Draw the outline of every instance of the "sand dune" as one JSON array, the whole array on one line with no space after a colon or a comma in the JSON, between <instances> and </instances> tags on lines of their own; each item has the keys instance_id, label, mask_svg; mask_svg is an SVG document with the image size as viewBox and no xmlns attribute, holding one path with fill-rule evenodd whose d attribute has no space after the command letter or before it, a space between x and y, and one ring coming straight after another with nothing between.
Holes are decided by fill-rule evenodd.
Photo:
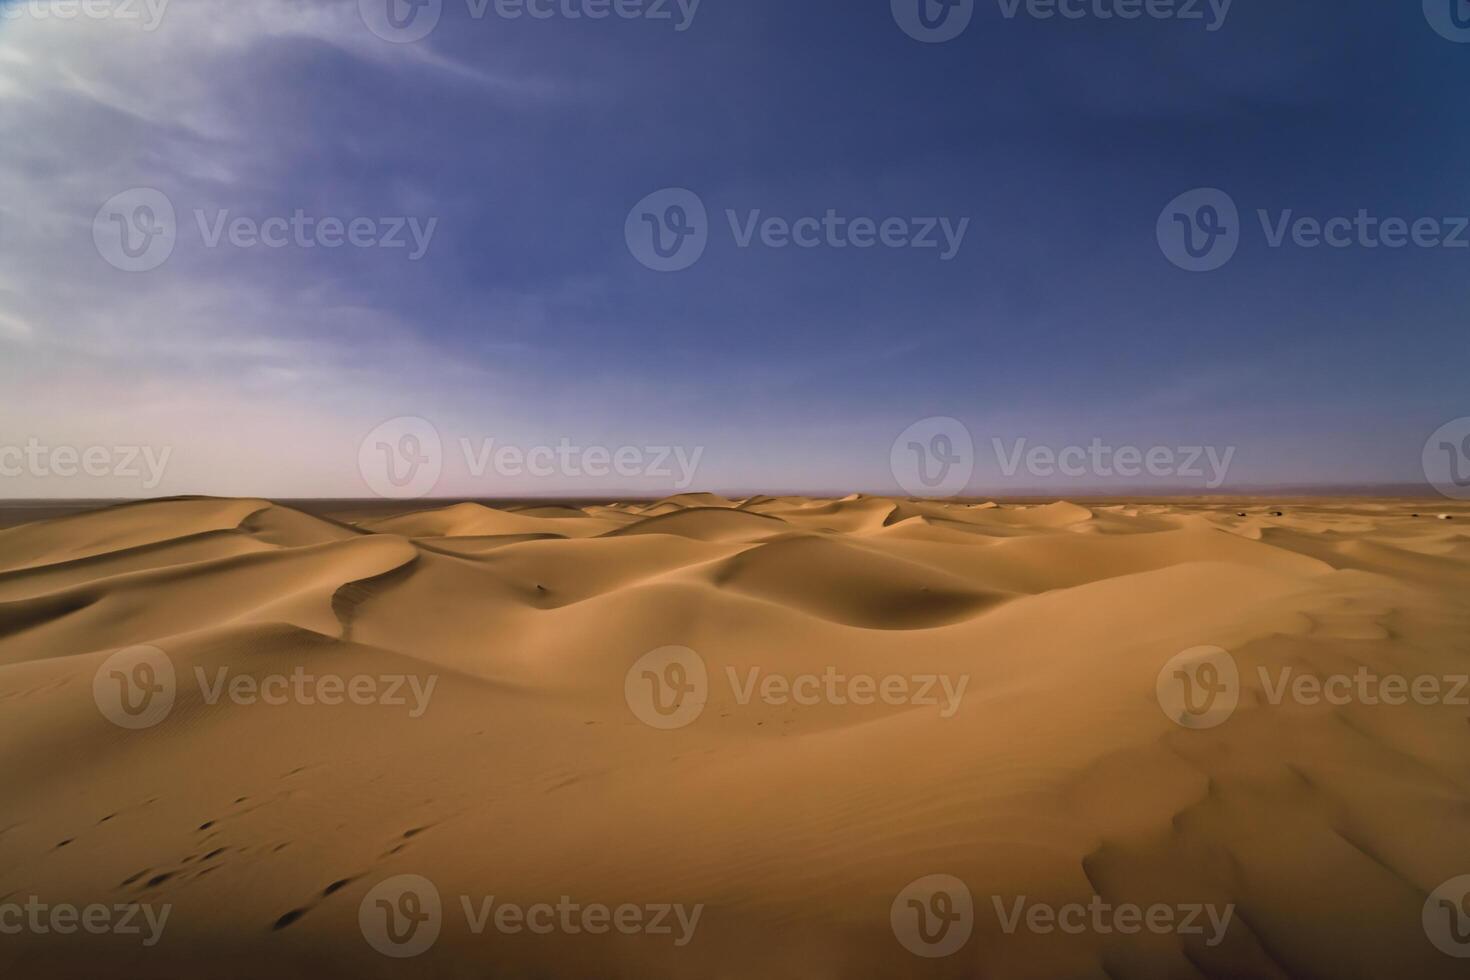
<instances>
[{"instance_id":1,"label":"sand dune","mask_svg":"<svg viewBox=\"0 0 1470 980\"><path fill-rule=\"evenodd\" d=\"M654 503L429 506L360 518L251 500L180 499L122 506L0 529L0 929L8 903L168 909L155 945L134 934L0 934L0 974L9 977L1333 977L1465 977L1470 954L1470 911L1445 884L1470 871L1470 691L1453 688L1470 670L1470 511L1409 501L1214 501L1009 504L685 494ZM1392 677L1437 693L1392 703ZM551 907L539 932L514 915L541 903ZM1313 698L1311 684L1342 680L1346 697ZM1169 925L1127 927L1130 907ZM1046 910L1080 928L1047 927Z\"/></svg>"},{"instance_id":2,"label":"sand dune","mask_svg":"<svg viewBox=\"0 0 1470 980\"><path fill-rule=\"evenodd\" d=\"M790 525L777 518L729 508L697 507L665 513L637 521L609 533L617 535L671 535L704 541L756 541L791 531Z\"/></svg>"}]
</instances>

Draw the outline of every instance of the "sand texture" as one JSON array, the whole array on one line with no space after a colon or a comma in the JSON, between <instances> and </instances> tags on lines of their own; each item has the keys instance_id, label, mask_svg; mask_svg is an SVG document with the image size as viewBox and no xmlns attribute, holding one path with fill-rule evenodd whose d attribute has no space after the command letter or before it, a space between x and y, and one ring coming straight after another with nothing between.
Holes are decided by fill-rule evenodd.
<instances>
[{"instance_id":1,"label":"sand texture","mask_svg":"<svg viewBox=\"0 0 1470 980\"><path fill-rule=\"evenodd\" d=\"M296 509L262 500L180 499L123 505L0 529L0 902L170 908L159 937L31 930L0 935L0 976L9 978L970 977L1467 977L1470 961L1445 953L1429 936L1436 888L1470 870L1470 713L1454 680L1470 671L1470 508L1402 500L936 503L856 496L840 500L688 494L655 503L416 506L364 514ZM1231 909L1225 932L1182 930L1005 927L1015 903ZM1217 647L1240 678L1223 718L1172 700L1175 657ZM1422 699L1271 697L1280 679L1437 679L1438 694ZM414 956L384 954L368 935L409 914L434 915L432 941ZM908 916L956 914L947 955L916 954ZM543 931L497 925L494 908L575 905ZM596 931L595 906L636 907L642 927ZM923 879L962 882L969 908L934 903ZM251 700L249 685L297 675L307 691ZM441 907L403 902L404 886L430 882ZM1195 653L1180 660L1184 681L1215 682Z\"/></svg>"}]
</instances>

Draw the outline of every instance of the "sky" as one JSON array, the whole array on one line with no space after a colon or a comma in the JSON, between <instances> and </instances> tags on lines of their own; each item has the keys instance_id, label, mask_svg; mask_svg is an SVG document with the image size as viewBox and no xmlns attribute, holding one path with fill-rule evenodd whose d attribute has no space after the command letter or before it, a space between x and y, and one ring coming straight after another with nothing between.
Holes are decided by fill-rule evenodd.
<instances>
[{"instance_id":1,"label":"sky","mask_svg":"<svg viewBox=\"0 0 1470 980\"><path fill-rule=\"evenodd\" d=\"M0 0L0 498L139 497L189 493L283 497L661 495L678 491L958 494L1219 491L1288 485L1446 484L1436 464L1470 473L1470 190L1464 170L1470 155L1470 4L1463 0L1233 0L77 0Z\"/></svg>"}]
</instances>

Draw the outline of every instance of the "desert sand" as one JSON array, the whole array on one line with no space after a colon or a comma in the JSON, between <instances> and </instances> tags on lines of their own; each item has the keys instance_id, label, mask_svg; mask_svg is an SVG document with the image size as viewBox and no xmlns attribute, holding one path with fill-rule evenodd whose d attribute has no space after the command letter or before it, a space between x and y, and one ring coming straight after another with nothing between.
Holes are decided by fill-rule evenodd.
<instances>
[{"instance_id":1,"label":"desert sand","mask_svg":"<svg viewBox=\"0 0 1470 980\"><path fill-rule=\"evenodd\" d=\"M131 503L0 529L0 929L6 903L169 909L161 930L60 933L64 918L0 935L0 977L344 977L1466 977L1470 966L1431 941L1436 888L1470 870L1470 714L1453 680L1470 672L1470 507L1406 500L933 503L859 496L836 500L691 494L657 502L296 509L264 500L186 499ZM1438 680L1437 694L1390 703L1360 685L1332 700L1280 693L1284 677ZM1156 931L1090 912L1079 930L1006 922L1019 906L1162 909ZM1198 671L1198 648L1223 650L1240 679L1223 703L1167 693L1192 678L1207 695L1222 674ZM1189 907L1229 914L1225 930L1184 928ZM961 883L969 898L934 901L933 881ZM417 881L430 882L440 905L403 894Z\"/></svg>"}]
</instances>

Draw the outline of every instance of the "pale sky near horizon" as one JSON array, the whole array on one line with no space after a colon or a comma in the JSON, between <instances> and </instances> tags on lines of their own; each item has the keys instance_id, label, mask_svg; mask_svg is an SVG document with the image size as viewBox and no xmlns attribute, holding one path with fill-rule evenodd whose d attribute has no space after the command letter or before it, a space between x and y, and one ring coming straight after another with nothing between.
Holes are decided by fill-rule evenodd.
<instances>
[{"instance_id":1,"label":"pale sky near horizon","mask_svg":"<svg viewBox=\"0 0 1470 980\"><path fill-rule=\"evenodd\" d=\"M508 0L108 0L0 0L0 498L220 495L346 497L423 490L436 496L656 494L687 489L913 492L907 452L956 455L965 494L1425 482L1424 460L1470 413L1470 247L1465 86L1470 74L1470 20L1424 2L1198 3L1202 18L1104 18L1121 0L1068 1L1077 17L1040 18L1007 0L809 0L530 1ZM1168 236L1190 223L1210 251L1202 260ZM1221 200L1233 206L1220 252L1208 230Z\"/></svg>"}]
</instances>

